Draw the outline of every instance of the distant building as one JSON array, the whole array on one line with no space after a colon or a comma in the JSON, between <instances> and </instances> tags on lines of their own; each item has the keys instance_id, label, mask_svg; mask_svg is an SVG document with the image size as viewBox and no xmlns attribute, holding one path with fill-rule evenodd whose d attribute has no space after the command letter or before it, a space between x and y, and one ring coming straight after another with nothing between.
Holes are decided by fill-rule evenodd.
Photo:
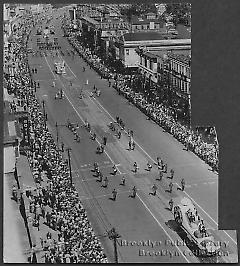
<instances>
[{"instance_id":1,"label":"distant building","mask_svg":"<svg viewBox=\"0 0 240 266\"><path fill-rule=\"evenodd\" d=\"M116 56L126 67L133 68L138 68L140 61L140 57L136 50L139 46L141 47L145 47L150 50L154 50L158 51L165 50L165 51L170 50L176 50L180 49L185 50L183 49L190 50L191 48L191 39L168 39L169 37L168 35L155 32L138 32L136 33L127 33L120 37L115 39L114 43L116 51Z\"/></svg>"},{"instance_id":2,"label":"distant building","mask_svg":"<svg viewBox=\"0 0 240 266\"><path fill-rule=\"evenodd\" d=\"M129 32L129 24L122 19L119 19L107 17L101 17L97 19L99 20L86 16L81 18L81 20L82 28L88 31L88 32L93 31L94 33L95 38L99 38L96 36L100 36L100 40L97 40L101 43L102 49L107 52L111 41L112 41L114 37L123 35L124 34L128 32ZM97 34L99 31L99 35Z\"/></svg>"},{"instance_id":3,"label":"distant building","mask_svg":"<svg viewBox=\"0 0 240 266\"><path fill-rule=\"evenodd\" d=\"M148 13L143 17L138 17L136 16L132 17L131 22L131 32L141 32L154 31L164 33L166 33L166 30L164 22L160 19L156 17L158 16L154 13Z\"/></svg>"},{"instance_id":4,"label":"distant building","mask_svg":"<svg viewBox=\"0 0 240 266\"><path fill-rule=\"evenodd\" d=\"M89 4L79 4L76 9L77 11L77 18L80 19L82 18L80 17L84 17L87 16L93 18L99 17L102 16L102 10L97 8L97 7L94 6Z\"/></svg>"},{"instance_id":5,"label":"distant building","mask_svg":"<svg viewBox=\"0 0 240 266\"><path fill-rule=\"evenodd\" d=\"M157 11L160 16L163 15L166 10L166 4L155 4L155 6L157 10Z\"/></svg>"}]
</instances>

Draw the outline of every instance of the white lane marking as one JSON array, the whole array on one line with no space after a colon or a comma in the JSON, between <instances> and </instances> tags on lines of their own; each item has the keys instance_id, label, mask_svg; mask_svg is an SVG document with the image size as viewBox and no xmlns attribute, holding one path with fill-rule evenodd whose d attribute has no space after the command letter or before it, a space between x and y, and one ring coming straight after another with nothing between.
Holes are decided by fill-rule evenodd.
<instances>
[{"instance_id":1,"label":"white lane marking","mask_svg":"<svg viewBox=\"0 0 240 266\"><path fill-rule=\"evenodd\" d=\"M72 107L78 115L80 119L81 119L84 124L85 122L84 120L75 107L68 97L66 93L65 92L65 96L68 100ZM109 155L106 151L105 149L104 152L108 157L113 164L115 164L111 157ZM45 59L54 77L55 77L55 75L52 70L45 56L44 57ZM58 78L62 85L65 89L67 92L67 89L61 79L58 76ZM97 138L96 137L96 141L97 141L99 145L101 145ZM121 172L117 167L116 165L116 167L117 169L120 174L121 174Z\"/></svg>"},{"instance_id":2,"label":"white lane marking","mask_svg":"<svg viewBox=\"0 0 240 266\"><path fill-rule=\"evenodd\" d=\"M189 194L184 191L184 192L198 207L213 221L217 227L218 229L218 224L204 209L194 200L193 199ZM134 141L136 144L147 156L149 158L156 164L158 162L154 161L154 160L139 144L135 141ZM111 117L114 122L115 120L112 116L99 102L95 97L91 97L95 99L95 100L107 114ZM223 231L237 246L237 242L224 230L220 230ZM126 132L125 129L124 131ZM180 187L178 184L177 185Z\"/></svg>"},{"instance_id":3,"label":"white lane marking","mask_svg":"<svg viewBox=\"0 0 240 266\"><path fill-rule=\"evenodd\" d=\"M169 238L170 238L173 243L174 243L173 239L170 236L160 223L151 211L146 205L140 197L141 196L137 195L139 199L140 199L142 203L145 207L150 213L154 219L155 219L158 224ZM67 98L70 103L80 118L83 122L84 124L84 121L81 116L76 109L72 103L67 96L66 94L66 96ZM177 248L182 255L189 264L190 262L185 256L178 246L177 247ZM106 154L109 158L111 162L113 162L111 158L107 153L108 152L105 152ZM59 79L60 81L65 89L66 89L66 88L63 83L60 79L59 77ZM46 58L45 59L46 61L50 69L51 69L51 68ZM51 71L53 74L52 70ZM99 144L100 146L100 143Z\"/></svg>"},{"instance_id":4,"label":"white lane marking","mask_svg":"<svg viewBox=\"0 0 240 266\"><path fill-rule=\"evenodd\" d=\"M137 195L137 196L145 207L149 212L158 224L169 238L172 242L173 243L175 243L171 237L161 224L158 220L154 215L152 212L144 202L138 194ZM184 254L176 244L176 247L188 263L190 263L190 262L186 257Z\"/></svg>"},{"instance_id":5,"label":"white lane marking","mask_svg":"<svg viewBox=\"0 0 240 266\"><path fill-rule=\"evenodd\" d=\"M53 79L36 79L35 81L45 82L54 80L58 80L55 78L51 78Z\"/></svg>"},{"instance_id":6,"label":"white lane marking","mask_svg":"<svg viewBox=\"0 0 240 266\"><path fill-rule=\"evenodd\" d=\"M213 221L217 227L218 229L218 223L203 209L199 204L195 202L191 196L190 198L190 195L184 191L184 192L198 207ZM149 158L155 163L157 163L141 146L135 141L134 141L137 145L147 156ZM111 117L114 122L115 120L112 116L99 102L95 97L91 97L95 99L95 100L107 114ZM234 242L237 246L237 242L224 230L221 230ZM65 63L68 67L69 69L76 78L78 79L74 72L71 69L67 63L66 61ZM126 132L125 129L124 131ZM178 184L177 185L180 187ZM62 59L63 61L63 58Z\"/></svg>"}]
</instances>

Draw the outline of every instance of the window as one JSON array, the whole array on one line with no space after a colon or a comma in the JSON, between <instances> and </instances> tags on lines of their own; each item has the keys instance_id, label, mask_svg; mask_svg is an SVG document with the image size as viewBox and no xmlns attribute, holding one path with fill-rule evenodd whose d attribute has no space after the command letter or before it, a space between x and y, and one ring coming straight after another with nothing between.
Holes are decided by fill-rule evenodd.
<instances>
[{"instance_id":1,"label":"window","mask_svg":"<svg viewBox=\"0 0 240 266\"><path fill-rule=\"evenodd\" d=\"M153 63L150 59L150 69L153 70Z\"/></svg>"},{"instance_id":2,"label":"window","mask_svg":"<svg viewBox=\"0 0 240 266\"><path fill-rule=\"evenodd\" d=\"M126 55L129 55L129 49L126 49Z\"/></svg>"}]
</instances>

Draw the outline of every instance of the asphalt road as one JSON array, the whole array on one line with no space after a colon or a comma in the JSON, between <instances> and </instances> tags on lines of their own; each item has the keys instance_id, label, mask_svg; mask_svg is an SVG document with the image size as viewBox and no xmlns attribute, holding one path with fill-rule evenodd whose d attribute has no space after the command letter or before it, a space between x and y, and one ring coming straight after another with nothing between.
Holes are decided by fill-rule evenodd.
<instances>
[{"instance_id":1,"label":"asphalt road","mask_svg":"<svg viewBox=\"0 0 240 266\"><path fill-rule=\"evenodd\" d=\"M218 209L218 176L209 170L209 166L192 153L184 150L183 146L156 124L148 120L137 108L130 104L102 79L79 57L64 56L52 57L48 51L48 56L40 57L29 57L30 66L38 67L38 73L34 75L34 79L39 81L41 86L37 93L39 100L44 99L48 118L48 128L56 135L55 121L58 123L59 142L64 142L65 146L71 148L71 155L73 180L95 230L99 235L109 259L113 261L113 246L111 241L104 237L105 232L115 226L121 236L118 240L119 262L210 262L235 262L237 258L236 231L217 231ZM178 232L172 214L168 209L168 202L171 198L175 199L180 196L187 196L194 202L207 227L211 229L216 240L227 243L227 248L221 248L225 256L215 259L203 259L193 256L189 248L182 240L183 236ZM153 164L158 155L168 164L168 169L173 168L175 172L173 194L166 191L170 180L166 174L161 182L155 180L158 172L155 165L150 172L145 169L148 160ZM122 131L122 136L119 141L107 126L117 115L122 118L128 128L133 130L136 147L134 151L128 151L128 135ZM98 162L103 175L109 177L109 186L103 189L91 170L94 160ZM56 28L56 34L63 51L72 49L67 40L63 38L59 20L52 20ZM78 131L81 138L81 143L74 142L74 135L65 126L67 119L79 125ZM61 76L54 73L54 61L61 58L66 62L66 74ZM105 154L96 154L96 149L103 136L107 136L108 140ZM89 132L82 126L86 118L97 135L97 141L90 140ZM100 97L88 97L94 85L103 92ZM65 94L64 100L55 100L54 96L61 87ZM157 196L148 195L154 182L158 187ZM177 189L183 176L186 182L186 188L184 192ZM114 187L118 190L117 200L113 201L109 198ZM137 197L133 199L129 195L134 184L137 188ZM36 50L36 37L33 29L30 44ZM118 172L115 176L111 175L113 162L117 165ZM140 168L136 174L132 171L135 160ZM123 174L126 179L126 186L119 185ZM80 90L83 90L83 99L79 98ZM57 87L51 87L54 79ZM82 71L82 66L86 66L86 72Z\"/></svg>"}]
</instances>

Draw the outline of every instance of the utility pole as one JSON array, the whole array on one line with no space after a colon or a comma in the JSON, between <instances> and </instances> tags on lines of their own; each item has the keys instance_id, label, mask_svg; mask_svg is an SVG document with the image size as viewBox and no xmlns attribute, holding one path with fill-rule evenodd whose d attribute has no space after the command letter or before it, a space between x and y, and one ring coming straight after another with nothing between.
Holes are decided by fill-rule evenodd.
<instances>
[{"instance_id":1,"label":"utility pole","mask_svg":"<svg viewBox=\"0 0 240 266\"><path fill-rule=\"evenodd\" d=\"M68 161L69 167L70 177L70 181L72 187L72 176L71 165L70 152L71 148L67 148L66 150L68 155Z\"/></svg>"},{"instance_id":2,"label":"utility pole","mask_svg":"<svg viewBox=\"0 0 240 266\"><path fill-rule=\"evenodd\" d=\"M45 129L47 128L46 123L47 117L45 109L45 102L46 101L42 100L43 110L44 117L44 121Z\"/></svg>"},{"instance_id":3,"label":"utility pole","mask_svg":"<svg viewBox=\"0 0 240 266\"><path fill-rule=\"evenodd\" d=\"M192 126L192 120L191 115L192 117L191 108L191 96L192 95L188 94L188 103L189 107L188 105L189 111L189 115L188 113L189 117L189 127L191 130Z\"/></svg>"},{"instance_id":4,"label":"utility pole","mask_svg":"<svg viewBox=\"0 0 240 266\"><path fill-rule=\"evenodd\" d=\"M113 240L114 249L114 253L115 263L118 263L118 259L117 244L117 238L120 238L121 237L117 232L115 228L114 227L109 231L108 232L108 236L110 240Z\"/></svg>"},{"instance_id":5,"label":"utility pole","mask_svg":"<svg viewBox=\"0 0 240 266\"><path fill-rule=\"evenodd\" d=\"M59 137L58 134L58 125L56 121L55 125L56 129L56 134L57 146L58 146Z\"/></svg>"}]
</instances>

